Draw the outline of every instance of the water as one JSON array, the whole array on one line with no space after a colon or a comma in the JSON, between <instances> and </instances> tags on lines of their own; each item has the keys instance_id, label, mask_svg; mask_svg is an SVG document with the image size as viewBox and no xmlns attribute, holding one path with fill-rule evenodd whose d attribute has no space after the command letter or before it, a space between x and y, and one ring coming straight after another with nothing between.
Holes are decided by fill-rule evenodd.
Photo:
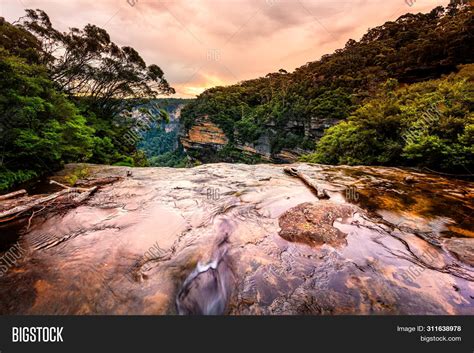
<instances>
[{"instance_id":1,"label":"water","mask_svg":"<svg viewBox=\"0 0 474 353\"><path fill-rule=\"evenodd\" d=\"M122 167L90 167L93 176L123 176L124 180L104 187L81 206L46 218L35 217L28 232L23 225L1 230L2 256L17 241L26 253L0 277L0 314L177 314L176 298L193 272L208 264L207 275L217 270L216 246L224 233L228 234L224 263L226 268L216 275L225 286L212 287L207 313L252 314L474 314L474 268L469 263L469 249L462 257L448 241L456 239L472 244L473 187L470 183L391 168L296 166L328 190L332 202L354 204L358 211L351 217L337 220L333 225L346 235L347 244L333 247L328 245L314 246L284 240L279 236L278 216L302 202L321 202L299 180L283 174L282 166L267 165L211 164L191 169L135 168L131 177L125 177L129 169ZM416 179L416 183L404 181L408 175ZM194 303L204 303L196 293ZM228 232L218 225L228 225Z\"/></svg>"},{"instance_id":2,"label":"water","mask_svg":"<svg viewBox=\"0 0 474 353\"><path fill-rule=\"evenodd\" d=\"M221 315L225 313L235 284L235 273L232 271L235 265L228 253L230 245L229 239L233 230L233 224L228 220L224 218L218 225L215 247L212 253L211 260L206 263L198 262L197 266L185 280L177 296L176 303L178 313L182 315Z\"/></svg>"}]
</instances>

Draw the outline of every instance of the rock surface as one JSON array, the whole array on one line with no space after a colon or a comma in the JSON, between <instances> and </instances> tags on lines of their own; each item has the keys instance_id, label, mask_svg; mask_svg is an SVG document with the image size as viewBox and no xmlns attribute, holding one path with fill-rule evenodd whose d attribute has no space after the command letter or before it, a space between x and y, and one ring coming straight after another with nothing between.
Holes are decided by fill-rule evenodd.
<instances>
[{"instance_id":1,"label":"rock surface","mask_svg":"<svg viewBox=\"0 0 474 353\"><path fill-rule=\"evenodd\" d=\"M345 234L335 227L333 225L336 219L343 219L351 217L355 211L355 206L337 204L325 201L317 203L303 203L285 212L279 219L279 225L281 229L279 235L286 240L306 243L310 245L320 245L327 244L335 246L347 243Z\"/></svg>"},{"instance_id":2,"label":"rock surface","mask_svg":"<svg viewBox=\"0 0 474 353\"><path fill-rule=\"evenodd\" d=\"M269 161L275 163L295 163L301 155L311 152L303 150L300 148L286 148L272 152L272 145L271 140L279 134L275 128L275 121L271 121L266 124L264 131L258 139L252 143L240 141L236 130L232 138L224 134L223 130L211 121L207 115L195 117L191 127L183 129L183 134L180 139L183 146L192 158L202 162L235 162L235 160L219 155L218 152L228 144L229 140L235 139L231 145L232 147L249 156L259 157L261 161ZM296 136L305 137L311 140L316 141L322 137L326 129L338 123L341 119L313 117L308 122L304 122L297 120L288 120L285 127L285 132Z\"/></svg>"},{"instance_id":3,"label":"rock surface","mask_svg":"<svg viewBox=\"0 0 474 353\"><path fill-rule=\"evenodd\" d=\"M280 165L209 164L190 169L152 168L133 168L89 165L89 178L122 177L118 182L100 187L99 191L78 207L44 218L34 217L28 231L25 223L21 230L1 229L0 258L16 244L22 248L21 255L0 277L0 314L177 314L176 299L185 281L199 264L212 264L215 246L223 231L219 226L226 223L229 235L226 264L233 277L226 314L474 314L474 269L472 265L472 247L465 246L463 242L473 243L473 185L469 183L396 168L340 167L300 164L292 165L329 192L330 200L321 201L298 179L285 174ZM71 165L55 177L58 181L77 166ZM280 235L286 233L304 241L288 241ZM308 218L312 220L307 233L302 226ZM302 233L292 233L292 221ZM408 176L416 179L416 183L406 182ZM192 298L200 298L198 289ZM310 203L309 212L302 204Z\"/></svg>"},{"instance_id":4,"label":"rock surface","mask_svg":"<svg viewBox=\"0 0 474 353\"><path fill-rule=\"evenodd\" d=\"M206 116L199 119L194 126L179 138L181 143L186 151L191 154L201 156L200 161L205 162L212 162L216 160L217 152L223 148L228 143L228 139L221 128L216 125Z\"/></svg>"},{"instance_id":5,"label":"rock surface","mask_svg":"<svg viewBox=\"0 0 474 353\"><path fill-rule=\"evenodd\" d=\"M180 141L189 157L204 163L215 162L222 162L224 158L218 154L225 146L230 146L244 155L258 157L262 161L280 163L288 163L295 162L302 154L308 152L297 148L292 150L284 149L274 155L271 154L271 147L270 136L276 133L270 128L264 133L253 143L244 142L239 140L238 136L234 136L236 140L229 144L229 138L219 126L212 122L210 118L206 115L195 119L194 124L187 130L183 129L180 137Z\"/></svg>"},{"instance_id":6,"label":"rock surface","mask_svg":"<svg viewBox=\"0 0 474 353\"><path fill-rule=\"evenodd\" d=\"M465 263L470 264L468 265L474 266L474 238L452 238L447 240L446 240L445 244L446 248L458 258Z\"/></svg>"}]
</instances>

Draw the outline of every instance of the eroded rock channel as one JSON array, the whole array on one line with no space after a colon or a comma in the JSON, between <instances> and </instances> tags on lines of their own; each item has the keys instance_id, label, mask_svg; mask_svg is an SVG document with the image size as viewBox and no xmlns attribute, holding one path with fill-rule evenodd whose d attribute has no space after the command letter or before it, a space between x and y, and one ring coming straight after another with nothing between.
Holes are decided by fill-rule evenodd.
<instances>
[{"instance_id":1,"label":"eroded rock channel","mask_svg":"<svg viewBox=\"0 0 474 353\"><path fill-rule=\"evenodd\" d=\"M232 289L225 311L229 314L474 314L473 207L474 190L472 183L393 168L339 167L299 164L292 165L327 191L330 200L319 200L300 180L284 174L281 165L211 164L189 169L89 166L91 177L122 177L118 182L103 187L80 206L44 218L34 217L28 230L23 226L15 230L15 237L2 228L7 243L3 244L2 257L16 243L23 251L17 262L0 276L0 314L177 314L176 298L185 280L201 264L211 263L216 243L225 227L228 237L226 245L226 265L232 271ZM69 165L59 178L75 166Z\"/></svg>"}]
</instances>

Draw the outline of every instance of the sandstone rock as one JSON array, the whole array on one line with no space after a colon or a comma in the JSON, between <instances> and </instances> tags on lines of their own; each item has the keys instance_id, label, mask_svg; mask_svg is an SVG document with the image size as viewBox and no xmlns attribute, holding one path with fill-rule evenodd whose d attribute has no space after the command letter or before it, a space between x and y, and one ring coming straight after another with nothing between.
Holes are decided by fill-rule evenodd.
<instances>
[{"instance_id":1,"label":"sandstone rock","mask_svg":"<svg viewBox=\"0 0 474 353\"><path fill-rule=\"evenodd\" d=\"M181 136L180 140L182 144L185 149L199 149L205 146L209 146L214 148L217 150L223 147L228 143L228 139L222 129L216 125L206 116L196 119L196 124L189 130L185 136Z\"/></svg>"},{"instance_id":2,"label":"sandstone rock","mask_svg":"<svg viewBox=\"0 0 474 353\"><path fill-rule=\"evenodd\" d=\"M474 267L474 238L451 238L446 240L444 244L448 251L449 251L460 260Z\"/></svg>"},{"instance_id":3,"label":"sandstone rock","mask_svg":"<svg viewBox=\"0 0 474 353\"><path fill-rule=\"evenodd\" d=\"M310 245L317 245L328 244L334 246L346 244L345 234L333 226L334 221L339 218L344 218L349 217L355 212L355 208L350 205L344 205L331 202L320 202L315 204L311 203L303 203L285 212L279 219L280 230L279 235L286 240L290 241L306 243Z\"/></svg>"},{"instance_id":4,"label":"sandstone rock","mask_svg":"<svg viewBox=\"0 0 474 353\"><path fill-rule=\"evenodd\" d=\"M291 163L296 162L301 155L295 151L294 151L287 149L283 149L276 156L275 154L275 159L287 163Z\"/></svg>"},{"instance_id":5,"label":"sandstone rock","mask_svg":"<svg viewBox=\"0 0 474 353\"><path fill-rule=\"evenodd\" d=\"M103 314L171 315L177 313L176 300L184 282L200 262L206 265L212 264L214 246L221 229L215 226L226 219L234 227L229 239L228 253L235 280L225 313L233 315L473 315L474 268L470 266L473 250L470 224L474 223L470 198L453 198L452 190L464 190L473 195L472 183L421 173L414 175L418 182L408 187L402 179L408 174L398 168L333 166L298 164L289 165L331 190L332 201L318 201L305 185L283 174L283 166L267 164L254 165L218 163L189 168L133 168L133 174L117 183L103 187L80 207L68 209L47 219L34 216L29 232L0 227L3 244L12 244L19 239L27 254L6 272L0 273L0 315L27 314L31 315L58 314L70 315ZM226 296L208 295L217 292L212 278L227 281L226 270L212 266L193 283L194 296L185 301L192 307L194 303L227 302ZM82 165L90 171L90 178L124 177L131 168L116 166ZM355 186L360 194L357 205L342 203L345 190ZM68 165L65 170L53 176L57 180L77 169L79 165ZM164 255L153 256L156 246L166 251ZM430 241L429 235L438 240L444 251ZM209 197L209 189L219 198ZM274 217L282 214L279 224ZM329 246L307 246L325 243Z\"/></svg>"}]
</instances>

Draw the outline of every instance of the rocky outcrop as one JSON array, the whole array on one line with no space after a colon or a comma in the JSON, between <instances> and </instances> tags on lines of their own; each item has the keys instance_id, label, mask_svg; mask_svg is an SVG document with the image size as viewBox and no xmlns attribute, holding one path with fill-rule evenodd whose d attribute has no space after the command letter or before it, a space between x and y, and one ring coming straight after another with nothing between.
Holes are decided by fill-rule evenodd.
<instances>
[{"instance_id":1,"label":"rocky outcrop","mask_svg":"<svg viewBox=\"0 0 474 353\"><path fill-rule=\"evenodd\" d=\"M33 217L29 226L27 216L23 229L16 238L0 227L3 244L18 245L24 250L13 266L4 271L4 263L0 261L0 314L133 314L222 313L238 315L304 314L321 315L350 314L439 314L474 315L474 276L472 239L463 235L472 233L472 183L396 168L327 166L299 164L290 165L327 191L331 200L319 200L301 180L284 173L282 166L268 164L252 165L219 163L190 168L135 168L88 165L88 178L121 178L113 184L104 186L79 206L43 217L42 213ZM67 174L78 166L67 166L66 170L54 177ZM0 259L6 257L5 247L0 249Z\"/></svg>"},{"instance_id":2,"label":"rocky outcrop","mask_svg":"<svg viewBox=\"0 0 474 353\"><path fill-rule=\"evenodd\" d=\"M273 159L271 154L270 137L271 131L269 131L264 133L259 137L255 143L237 143L236 148L244 153L258 156L264 161L270 162L274 160ZM236 133L237 139L238 141L238 136Z\"/></svg>"},{"instance_id":3,"label":"rocky outcrop","mask_svg":"<svg viewBox=\"0 0 474 353\"><path fill-rule=\"evenodd\" d=\"M474 267L474 238L451 238L446 240L445 245L446 247L451 253L462 261Z\"/></svg>"},{"instance_id":4,"label":"rocky outcrop","mask_svg":"<svg viewBox=\"0 0 474 353\"><path fill-rule=\"evenodd\" d=\"M187 131L182 131L180 140L186 152L193 158L203 162L233 161L232 158L228 160L218 155L219 151L229 144L229 139L221 128L211 121L207 115L197 118L194 122L193 126ZM264 133L253 143L244 142L240 141L237 132L235 132L235 140L232 145L233 148L245 155L258 157L262 162L285 163L291 163L296 162L301 155L308 152L300 149L283 149L277 153L272 154L271 147L271 136L275 134L269 125L269 130Z\"/></svg>"},{"instance_id":5,"label":"rocky outcrop","mask_svg":"<svg viewBox=\"0 0 474 353\"><path fill-rule=\"evenodd\" d=\"M229 141L223 130L211 121L207 116L196 119L195 124L186 132L181 132L180 141L185 151L189 156L202 162L214 162L219 160L217 153L228 144Z\"/></svg>"},{"instance_id":6,"label":"rocky outcrop","mask_svg":"<svg viewBox=\"0 0 474 353\"><path fill-rule=\"evenodd\" d=\"M189 130L185 136L181 137L181 141L183 145L186 149L197 148L201 148L198 146L213 146L218 149L227 144L228 140L222 129L210 121L207 116L197 120L195 125Z\"/></svg>"},{"instance_id":7,"label":"rocky outcrop","mask_svg":"<svg viewBox=\"0 0 474 353\"><path fill-rule=\"evenodd\" d=\"M304 151L300 149L288 150L290 149L282 149L279 153L275 154L272 159L274 162L283 163L293 163L297 161L299 157L305 153L308 153L308 151Z\"/></svg>"},{"instance_id":8,"label":"rocky outcrop","mask_svg":"<svg viewBox=\"0 0 474 353\"><path fill-rule=\"evenodd\" d=\"M346 244L346 234L333 226L334 222L338 219L342 220L351 216L356 211L354 206L337 204L327 201L318 203L303 203L285 212L279 219L279 225L281 229L279 235L286 240L291 241L306 243L310 245L320 245L327 244L335 246Z\"/></svg>"},{"instance_id":9,"label":"rocky outcrop","mask_svg":"<svg viewBox=\"0 0 474 353\"><path fill-rule=\"evenodd\" d=\"M323 135L325 130L341 121L340 119L326 118L316 117L312 117L310 123L305 126L305 136L309 136L315 139L320 139Z\"/></svg>"}]
</instances>

